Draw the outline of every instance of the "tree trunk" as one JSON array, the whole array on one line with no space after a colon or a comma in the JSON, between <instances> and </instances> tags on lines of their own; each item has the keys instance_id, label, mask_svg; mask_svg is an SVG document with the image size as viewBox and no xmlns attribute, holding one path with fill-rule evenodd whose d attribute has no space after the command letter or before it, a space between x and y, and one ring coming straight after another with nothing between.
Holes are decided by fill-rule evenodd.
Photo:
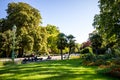
<instances>
[{"instance_id":1,"label":"tree trunk","mask_svg":"<svg viewBox=\"0 0 120 80\"><path fill-rule=\"evenodd\" d=\"M63 54L62 49L60 49L61 55L61 60L63 60Z\"/></svg>"},{"instance_id":2,"label":"tree trunk","mask_svg":"<svg viewBox=\"0 0 120 80\"><path fill-rule=\"evenodd\" d=\"M6 53L8 59L10 57L9 46L7 46Z\"/></svg>"},{"instance_id":3,"label":"tree trunk","mask_svg":"<svg viewBox=\"0 0 120 80\"><path fill-rule=\"evenodd\" d=\"M71 46L69 49L68 60L70 58L71 52Z\"/></svg>"},{"instance_id":4,"label":"tree trunk","mask_svg":"<svg viewBox=\"0 0 120 80\"><path fill-rule=\"evenodd\" d=\"M18 54L19 59L21 57L23 57L23 51L24 53L23 48L20 48Z\"/></svg>"}]
</instances>

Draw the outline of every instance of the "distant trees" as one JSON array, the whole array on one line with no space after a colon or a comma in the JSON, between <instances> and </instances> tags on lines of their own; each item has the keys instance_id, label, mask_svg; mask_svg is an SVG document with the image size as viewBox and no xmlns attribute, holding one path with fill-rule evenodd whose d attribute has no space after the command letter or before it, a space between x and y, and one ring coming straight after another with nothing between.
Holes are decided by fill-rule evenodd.
<instances>
[{"instance_id":1,"label":"distant trees","mask_svg":"<svg viewBox=\"0 0 120 80\"><path fill-rule=\"evenodd\" d=\"M62 51L64 48L64 51L68 49L67 47L69 47L69 53L71 53L71 51L75 45L75 43L74 36L70 35L67 38L66 35L64 33L60 33L59 28L54 25L49 24L46 26L41 26L42 20L42 18L39 11L28 4L26 3L20 2L16 3L12 2L14 3L9 3L8 6L7 10L7 14L6 18L4 18L0 19L0 57L11 57L11 54L13 45L12 41L13 35L12 29L13 25L16 25L17 29L16 31L15 48L15 55L17 55L17 57L23 57L24 55L28 55L32 53L37 54L54 54L59 53L59 48L61 51L61 57L62 55ZM63 57L60 58L63 59Z\"/></svg>"},{"instance_id":2,"label":"distant trees","mask_svg":"<svg viewBox=\"0 0 120 80\"><path fill-rule=\"evenodd\" d=\"M79 48L78 47L75 43L75 42L74 38L76 38L72 35L71 34L69 35L68 36L63 33L59 33L61 34L58 34L57 46L59 50L60 49L61 56L61 60L63 60L63 51L66 47L67 48L69 49L68 56L68 60L70 55L72 52L75 52L75 48ZM76 45L76 46L75 47L75 45Z\"/></svg>"}]
</instances>

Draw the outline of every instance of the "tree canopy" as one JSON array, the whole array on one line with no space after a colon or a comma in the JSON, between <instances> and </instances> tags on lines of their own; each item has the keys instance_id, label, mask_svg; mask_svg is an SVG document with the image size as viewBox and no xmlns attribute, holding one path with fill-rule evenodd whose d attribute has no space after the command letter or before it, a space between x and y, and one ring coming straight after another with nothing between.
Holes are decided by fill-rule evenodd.
<instances>
[{"instance_id":1,"label":"tree canopy","mask_svg":"<svg viewBox=\"0 0 120 80\"><path fill-rule=\"evenodd\" d=\"M34 8L28 4L26 3L20 2L18 3L9 3L8 5L8 9L6 10L8 15L7 17L8 23L12 26L14 23L19 29L19 27L23 27L24 26L29 28L30 27L34 27L32 26L37 27L38 27L41 22L42 24L41 18L42 20L42 18L38 10Z\"/></svg>"},{"instance_id":2,"label":"tree canopy","mask_svg":"<svg viewBox=\"0 0 120 80\"><path fill-rule=\"evenodd\" d=\"M96 14L94 18L93 26L95 27L98 32L99 35L103 38L104 42L101 44L104 46L108 46L109 44L109 47L113 47L114 45L118 45L120 42L120 0L99 0L99 2L100 14Z\"/></svg>"},{"instance_id":3,"label":"tree canopy","mask_svg":"<svg viewBox=\"0 0 120 80\"><path fill-rule=\"evenodd\" d=\"M65 35L64 40L63 39L63 35L60 35L60 31L59 28L54 25L49 24L45 26L41 26L42 22L42 18L40 12L35 8L26 3L21 2L15 3L13 2L8 4L8 8L6 10L7 14L6 18L1 18L0 21L0 53L0 57L11 57L11 53L13 45L13 41L12 43L13 37L13 33L12 29L13 25L16 25L17 29L15 35L15 52L18 58L19 57L23 57L24 55L37 54L37 55L44 54L54 54L59 53L59 50L57 49L66 49L66 46L62 45L58 45L59 39L61 40L62 38L62 43L67 42L66 37ZM59 37L57 36L59 35Z\"/></svg>"}]
</instances>

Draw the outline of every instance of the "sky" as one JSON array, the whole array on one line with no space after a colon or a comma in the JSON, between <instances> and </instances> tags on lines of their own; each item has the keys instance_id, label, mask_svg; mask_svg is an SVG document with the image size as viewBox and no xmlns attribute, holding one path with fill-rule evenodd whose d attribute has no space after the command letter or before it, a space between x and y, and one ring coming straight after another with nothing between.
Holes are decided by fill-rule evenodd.
<instances>
[{"instance_id":1,"label":"sky","mask_svg":"<svg viewBox=\"0 0 120 80\"><path fill-rule=\"evenodd\" d=\"M56 26L59 27L60 32L65 33L67 35L72 34L74 36L77 43L81 43L87 41L89 33L91 33L94 29L94 27L92 25L95 14L99 14L98 0L0 0L0 18L5 18L7 15L6 11L5 11L7 8L8 3L13 2L24 2L29 4L33 7L39 10L42 17L42 26L46 26L47 24L51 24Z\"/></svg>"}]
</instances>

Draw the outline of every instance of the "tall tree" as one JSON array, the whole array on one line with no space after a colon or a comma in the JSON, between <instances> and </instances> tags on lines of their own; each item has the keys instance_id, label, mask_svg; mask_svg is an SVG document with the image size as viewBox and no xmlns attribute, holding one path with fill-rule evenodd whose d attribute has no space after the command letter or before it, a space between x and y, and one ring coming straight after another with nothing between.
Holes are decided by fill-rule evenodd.
<instances>
[{"instance_id":1,"label":"tall tree","mask_svg":"<svg viewBox=\"0 0 120 80\"><path fill-rule=\"evenodd\" d=\"M9 26L12 27L14 23L15 25L16 23L16 25L18 28L19 30L19 28L24 26L28 28L28 27L35 26L33 27L39 26L40 22L41 24L41 19L42 19L38 10L29 5L29 4L21 2L17 2L19 3L9 3L8 5L8 9L6 10L8 15L7 18Z\"/></svg>"},{"instance_id":2,"label":"tall tree","mask_svg":"<svg viewBox=\"0 0 120 80\"><path fill-rule=\"evenodd\" d=\"M8 13L7 19L8 25L12 25L10 26L11 28L14 23L17 27L17 37L19 36L20 41L19 45L20 43L19 47L20 45L20 49L19 52L20 50L19 54L20 53L22 52L21 56L24 52L25 50L25 52L27 51L32 51L33 49L34 42L35 40L33 39L36 39L35 36L31 35L31 33L32 33L36 34L34 26L35 28L36 26L36 30L37 28L41 22L41 18L42 19L38 10L34 8L28 4L26 3L21 2L17 3L10 3L8 4L7 15Z\"/></svg>"},{"instance_id":3,"label":"tall tree","mask_svg":"<svg viewBox=\"0 0 120 80\"><path fill-rule=\"evenodd\" d=\"M99 0L99 2L100 14L96 15L95 16L93 26L94 24L94 26L98 31L101 36L102 34L103 39L105 40L107 44L105 45L113 44L113 45L117 44L115 43L120 44L120 31L119 33L120 29L120 0Z\"/></svg>"},{"instance_id":4,"label":"tall tree","mask_svg":"<svg viewBox=\"0 0 120 80\"><path fill-rule=\"evenodd\" d=\"M16 3L12 2L14 3L9 3L8 6L7 10L6 10L8 15L7 15L6 19L2 18L4 19L0 19L0 32L4 32L5 31L11 30L14 24L17 26L16 39L17 44L17 48L19 52L19 53L20 58L23 54L25 50L25 52L29 51L31 51L36 47L34 47L36 39L37 39L39 43L42 43L41 40L42 35L40 34L41 30L40 28L38 31L38 28L40 25L41 22L42 24L41 19L42 19L39 11L28 4L26 3L20 2ZM40 36L35 37L34 35L38 35ZM41 47L41 44L38 48L37 46L37 49ZM33 36L32 34L33 32L34 34Z\"/></svg>"},{"instance_id":5,"label":"tall tree","mask_svg":"<svg viewBox=\"0 0 120 80\"><path fill-rule=\"evenodd\" d=\"M67 45L67 41L66 36L64 33L61 33L59 34L58 35L57 48L60 49L61 59L62 61L63 59L63 48L64 50Z\"/></svg>"},{"instance_id":6,"label":"tall tree","mask_svg":"<svg viewBox=\"0 0 120 80\"><path fill-rule=\"evenodd\" d=\"M5 31L5 32L0 34L0 46L1 44L0 48L2 52L3 51L6 53L3 53L4 57L10 57L10 53L12 48L12 33L11 35L12 31L8 30L9 31ZM0 51L0 53L1 53L1 52Z\"/></svg>"},{"instance_id":7,"label":"tall tree","mask_svg":"<svg viewBox=\"0 0 120 80\"><path fill-rule=\"evenodd\" d=\"M41 38L41 42L40 42L42 46L41 47L41 53L44 53L49 54L48 51L47 43L48 45L47 40L48 36L47 32L46 27L41 27L40 33L41 32L40 34Z\"/></svg>"},{"instance_id":8,"label":"tall tree","mask_svg":"<svg viewBox=\"0 0 120 80\"><path fill-rule=\"evenodd\" d=\"M102 42L102 38L98 33L94 31L94 32L89 35L89 40L90 38L91 45L93 49L93 52L95 49L95 53L99 54L97 53L99 53L99 49L101 48Z\"/></svg>"},{"instance_id":9,"label":"tall tree","mask_svg":"<svg viewBox=\"0 0 120 80\"><path fill-rule=\"evenodd\" d=\"M57 39L57 37L60 32L58 28L56 26L48 24L46 27L47 32L48 36L47 40L48 44L47 42L48 45L47 46L49 50L49 53L55 54L58 53L57 45L56 45L58 37Z\"/></svg>"},{"instance_id":10,"label":"tall tree","mask_svg":"<svg viewBox=\"0 0 120 80\"><path fill-rule=\"evenodd\" d=\"M0 32L2 32L2 33L7 30L8 30L8 28L4 26L8 25L7 24L7 20L3 18L1 19L0 20Z\"/></svg>"},{"instance_id":11,"label":"tall tree","mask_svg":"<svg viewBox=\"0 0 120 80\"><path fill-rule=\"evenodd\" d=\"M74 39L75 37L74 36L70 34L70 35L67 36L68 44L69 51L68 60L69 58L69 57L72 51L73 48L74 50L75 44L75 40Z\"/></svg>"}]
</instances>

